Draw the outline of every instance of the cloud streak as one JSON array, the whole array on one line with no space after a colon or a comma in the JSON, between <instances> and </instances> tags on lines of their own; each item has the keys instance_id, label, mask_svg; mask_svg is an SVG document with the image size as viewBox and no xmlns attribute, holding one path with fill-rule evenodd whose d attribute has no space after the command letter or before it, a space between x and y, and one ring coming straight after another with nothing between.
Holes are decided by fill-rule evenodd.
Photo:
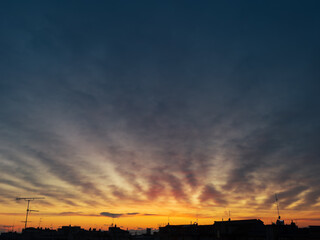
<instances>
[{"instance_id":1,"label":"cloud streak","mask_svg":"<svg viewBox=\"0 0 320 240\"><path fill-rule=\"evenodd\" d=\"M145 214L136 213L138 212L130 213L115 213L105 212L101 212L100 215L106 217L114 218L127 217L139 215L140 217L140 215L144 215Z\"/></svg>"}]
</instances>

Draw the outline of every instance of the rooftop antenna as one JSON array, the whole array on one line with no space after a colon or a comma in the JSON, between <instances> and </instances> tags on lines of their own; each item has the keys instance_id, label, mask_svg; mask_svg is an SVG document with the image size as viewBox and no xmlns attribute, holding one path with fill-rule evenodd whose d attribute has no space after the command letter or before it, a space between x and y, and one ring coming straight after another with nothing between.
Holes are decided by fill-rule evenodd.
<instances>
[{"instance_id":1,"label":"rooftop antenna","mask_svg":"<svg viewBox=\"0 0 320 240\"><path fill-rule=\"evenodd\" d=\"M15 223L15 219L14 217L12 228L12 232L14 232Z\"/></svg>"},{"instance_id":2,"label":"rooftop antenna","mask_svg":"<svg viewBox=\"0 0 320 240\"><path fill-rule=\"evenodd\" d=\"M42 221L42 217L41 219L40 217L39 222L38 228L40 228L41 223Z\"/></svg>"},{"instance_id":3,"label":"rooftop antenna","mask_svg":"<svg viewBox=\"0 0 320 240\"><path fill-rule=\"evenodd\" d=\"M278 220L280 220L281 216L280 218L279 207L278 197L276 193L275 195L275 199L277 206Z\"/></svg>"},{"instance_id":4,"label":"rooftop antenna","mask_svg":"<svg viewBox=\"0 0 320 240\"><path fill-rule=\"evenodd\" d=\"M278 218L276 222L277 225L284 225L284 220L281 220L280 214L279 211L279 206L278 197L276 193L275 195L276 202L277 204Z\"/></svg>"},{"instance_id":5,"label":"rooftop antenna","mask_svg":"<svg viewBox=\"0 0 320 240\"><path fill-rule=\"evenodd\" d=\"M28 207L30 207L30 202L34 200L43 199L45 198L41 197L38 197L40 198L16 198L17 201L22 200L28 201L27 202L26 218L26 220L22 222L25 222L25 229L27 228L27 225L29 212L39 212L36 210L32 210Z\"/></svg>"}]
</instances>

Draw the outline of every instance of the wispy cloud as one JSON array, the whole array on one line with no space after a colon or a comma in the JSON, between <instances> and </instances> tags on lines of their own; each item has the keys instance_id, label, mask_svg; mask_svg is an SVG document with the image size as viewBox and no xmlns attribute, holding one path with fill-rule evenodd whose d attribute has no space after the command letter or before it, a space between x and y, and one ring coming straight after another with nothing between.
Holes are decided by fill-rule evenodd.
<instances>
[{"instance_id":1,"label":"wispy cloud","mask_svg":"<svg viewBox=\"0 0 320 240\"><path fill-rule=\"evenodd\" d=\"M114 218L126 217L130 216L141 215L138 213L115 213L105 212L101 212L100 215L102 216Z\"/></svg>"}]
</instances>

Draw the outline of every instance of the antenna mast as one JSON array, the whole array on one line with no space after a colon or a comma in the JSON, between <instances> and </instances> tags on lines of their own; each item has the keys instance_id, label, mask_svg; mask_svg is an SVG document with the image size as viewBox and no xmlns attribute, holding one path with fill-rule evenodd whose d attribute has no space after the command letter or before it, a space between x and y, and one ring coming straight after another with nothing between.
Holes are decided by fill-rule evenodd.
<instances>
[{"instance_id":1,"label":"antenna mast","mask_svg":"<svg viewBox=\"0 0 320 240\"><path fill-rule=\"evenodd\" d=\"M27 202L26 218L27 219L23 222L25 222L25 229L27 228L28 216L30 212L39 212L36 210L32 210L28 207L30 207L30 202L34 200L43 199L45 198L41 197L38 197L40 198L16 198L17 201L22 200L28 201Z\"/></svg>"},{"instance_id":2,"label":"antenna mast","mask_svg":"<svg viewBox=\"0 0 320 240\"><path fill-rule=\"evenodd\" d=\"M277 206L278 219L280 220L279 206L279 204L277 194L275 194L275 198Z\"/></svg>"}]
</instances>

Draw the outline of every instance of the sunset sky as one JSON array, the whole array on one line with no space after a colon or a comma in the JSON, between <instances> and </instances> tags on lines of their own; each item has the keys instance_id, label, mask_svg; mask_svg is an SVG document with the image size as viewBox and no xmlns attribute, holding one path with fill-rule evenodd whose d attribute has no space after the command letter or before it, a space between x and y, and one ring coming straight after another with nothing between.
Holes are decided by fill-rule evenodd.
<instances>
[{"instance_id":1,"label":"sunset sky","mask_svg":"<svg viewBox=\"0 0 320 240\"><path fill-rule=\"evenodd\" d=\"M229 218L229 210L232 219L258 218L269 224L278 218L274 193L278 194L281 217L289 224L293 219L299 226L320 225L320 1L1 1L0 8L0 231L23 229L27 202L21 200L16 202L15 197L44 197L45 199L31 202L31 209L40 211L31 213L28 226L57 228L64 225L80 225L85 228L93 227L106 229L112 222L124 228L135 229L149 227L157 228L165 224L187 224L197 221L201 224L211 224L215 221Z\"/></svg>"}]
</instances>

